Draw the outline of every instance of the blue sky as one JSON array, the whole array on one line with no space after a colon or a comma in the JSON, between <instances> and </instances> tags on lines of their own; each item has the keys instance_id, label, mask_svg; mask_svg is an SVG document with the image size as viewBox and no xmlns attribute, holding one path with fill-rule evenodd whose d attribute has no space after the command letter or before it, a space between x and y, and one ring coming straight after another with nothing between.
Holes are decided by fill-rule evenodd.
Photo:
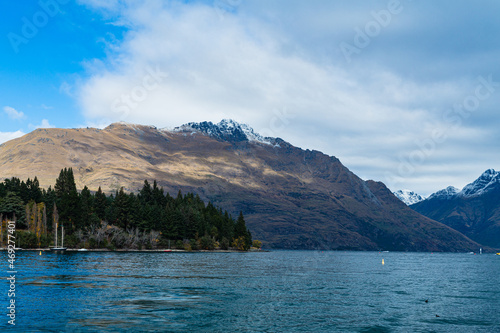
<instances>
[{"instance_id":1,"label":"blue sky","mask_svg":"<svg viewBox=\"0 0 500 333\"><path fill-rule=\"evenodd\" d=\"M476 4L469 1L392 0L384 1L303 1L225 0L205 1L115 0L28 0L20 2L6 1L0 4L4 16L0 27L0 142L20 136L38 127L103 127L118 120L164 127L174 127L190 121L219 121L226 117L247 123L263 135L278 136L302 148L316 149L335 156L362 178L383 181L393 190L407 188L426 195L450 185L462 187L489 168L500 169L499 145L500 65L500 22L497 18L500 2L489 0Z\"/></svg>"},{"instance_id":2,"label":"blue sky","mask_svg":"<svg viewBox=\"0 0 500 333\"><path fill-rule=\"evenodd\" d=\"M2 13L8 13L2 20L1 28L0 59L1 66L0 83L0 96L2 110L7 105L25 116L11 117L4 112L1 116L2 123L0 128L1 132L21 131L28 132L41 124L44 119L52 126L63 127L75 127L85 124L85 119L73 95L75 91L69 88L88 78L85 68L87 62L106 57L106 49L105 40L111 36L122 39L125 29L114 25L98 12L73 2L59 1L41 1L48 6L41 6L39 1L24 1L20 2L2 2ZM33 25L36 30L30 29Z\"/></svg>"}]
</instances>

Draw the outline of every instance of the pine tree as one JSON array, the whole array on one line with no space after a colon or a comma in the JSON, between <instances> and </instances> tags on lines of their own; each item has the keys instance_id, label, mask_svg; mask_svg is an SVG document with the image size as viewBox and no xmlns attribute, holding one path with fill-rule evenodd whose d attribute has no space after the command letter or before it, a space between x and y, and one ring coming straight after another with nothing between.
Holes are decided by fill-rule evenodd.
<instances>
[{"instance_id":1,"label":"pine tree","mask_svg":"<svg viewBox=\"0 0 500 333\"><path fill-rule=\"evenodd\" d=\"M81 227L80 222L79 196L77 191L72 168L67 169L61 170L60 174L56 181L54 188L56 194L58 207L59 207L59 217L62 222L69 222L67 232L76 230Z\"/></svg>"},{"instance_id":2,"label":"pine tree","mask_svg":"<svg viewBox=\"0 0 500 333\"><path fill-rule=\"evenodd\" d=\"M235 225L234 232L234 238L237 238L241 236L246 236L246 232L247 232L246 226L242 211L240 211L240 213Z\"/></svg>"},{"instance_id":3,"label":"pine tree","mask_svg":"<svg viewBox=\"0 0 500 333\"><path fill-rule=\"evenodd\" d=\"M106 211L107 201L106 195L102 192L100 185L95 195L95 203L94 205L96 214L99 219L104 220Z\"/></svg>"},{"instance_id":4,"label":"pine tree","mask_svg":"<svg viewBox=\"0 0 500 333\"><path fill-rule=\"evenodd\" d=\"M6 218L13 220L13 216L16 215L19 223L18 227L23 227L25 224L25 205L21 198L13 192L8 192L0 201L0 213L3 213Z\"/></svg>"},{"instance_id":5,"label":"pine tree","mask_svg":"<svg viewBox=\"0 0 500 333\"><path fill-rule=\"evenodd\" d=\"M165 203L165 197L163 188L159 188L156 180L154 180L153 185L152 192L152 196L154 204L159 205L164 205Z\"/></svg>"},{"instance_id":6,"label":"pine tree","mask_svg":"<svg viewBox=\"0 0 500 333\"><path fill-rule=\"evenodd\" d=\"M246 228L246 226L242 211L240 211L240 213L235 225L234 234L234 238L238 240L241 236L245 241L245 245L244 246L245 250L249 249L251 245L251 235L250 231Z\"/></svg>"},{"instance_id":7,"label":"pine tree","mask_svg":"<svg viewBox=\"0 0 500 333\"><path fill-rule=\"evenodd\" d=\"M90 225L91 215L93 214L92 203L92 196L87 186L85 186L81 192L80 195L79 205L81 213L80 219L82 228L83 227L87 227Z\"/></svg>"},{"instance_id":8,"label":"pine tree","mask_svg":"<svg viewBox=\"0 0 500 333\"><path fill-rule=\"evenodd\" d=\"M140 196L142 201L147 204L153 203L152 202L152 190L150 185L148 181L146 180L145 179L143 187L140 192Z\"/></svg>"},{"instance_id":9,"label":"pine tree","mask_svg":"<svg viewBox=\"0 0 500 333\"><path fill-rule=\"evenodd\" d=\"M129 218L129 208L130 210L129 197L125 193L123 187L122 187L116 196L115 200L113 205L115 210L115 217L117 226L118 226L126 230L128 226Z\"/></svg>"}]
</instances>

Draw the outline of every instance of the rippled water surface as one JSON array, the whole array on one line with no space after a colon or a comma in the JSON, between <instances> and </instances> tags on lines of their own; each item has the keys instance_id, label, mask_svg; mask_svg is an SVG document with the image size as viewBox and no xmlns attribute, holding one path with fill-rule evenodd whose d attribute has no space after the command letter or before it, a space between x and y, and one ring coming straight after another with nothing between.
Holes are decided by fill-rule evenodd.
<instances>
[{"instance_id":1,"label":"rippled water surface","mask_svg":"<svg viewBox=\"0 0 500 333\"><path fill-rule=\"evenodd\" d=\"M68 253L61 255L26 251L17 253L16 310L16 326L7 325L7 281L1 294L3 313L0 328L1 332L125 332L157 331L162 332L390 332L500 332L500 256L491 255L407 253L282 251L253 253L133 253L87 252ZM1 253L5 275L8 271L6 253Z\"/></svg>"}]
</instances>

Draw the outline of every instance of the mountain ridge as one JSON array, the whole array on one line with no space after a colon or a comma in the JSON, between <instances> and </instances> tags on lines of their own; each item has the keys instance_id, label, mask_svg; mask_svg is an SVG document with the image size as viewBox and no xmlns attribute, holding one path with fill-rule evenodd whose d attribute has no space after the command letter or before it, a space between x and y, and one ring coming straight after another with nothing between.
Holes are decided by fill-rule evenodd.
<instances>
[{"instance_id":1,"label":"mountain ridge","mask_svg":"<svg viewBox=\"0 0 500 333\"><path fill-rule=\"evenodd\" d=\"M222 119L219 123L215 124L209 121L199 122L201 123L191 122L174 128L173 131L178 132L188 132L194 130L196 130L200 132L222 141L231 141L235 142L246 141L251 141L280 147L277 142L282 140L278 138L264 137L256 132L247 124L242 124L230 119Z\"/></svg>"},{"instance_id":2,"label":"mountain ridge","mask_svg":"<svg viewBox=\"0 0 500 333\"><path fill-rule=\"evenodd\" d=\"M457 188L453 186L448 186L447 188L440 190L432 194L427 198L430 199L435 198L442 199L450 199L454 197L456 195L460 193L460 189Z\"/></svg>"},{"instance_id":3,"label":"mountain ridge","mask_svg":"<svg viewBox=\"0 0 500 333\"><path fill-rule=\"evenodd\" d=\"M235 122L217 130L213 126L219 125L207 122L203 125L185 125L175 130L158 129L154 126L114 123L102 130L92 128L82 129L39 129L0 146L0 174L6 177L32 178L36 175L43 187L52 184L63 167L73 167L78 188L86 186L95 191L99 186L110 193L122 187L131 192L140 188L145 179L154 179L171 194L180 190L197 193L202 198L236 214L242 210L254 236L270 247L294 249L330 249L428 251L469 251L480 246L448 227L424 217L409 208L392 194L382 183L362 180L350 171L335 157L326 155L318 151L300 149L279 138L266 138L271 144L248 139L247 134L251 132Z\"/></svg>"},{"instance_id":4,"label":"mountain ridge","mask_svg":"<svg viewBox=\"0 0 500 333\"><path fill-rule=\"evenodd\" d=\"M493 169L488 169L478 178L473 182L467 185L457 194L464 197L470 197L479 196L483 194L500 186L500 172L497 172Z\"/></svg>"}]
</instances>

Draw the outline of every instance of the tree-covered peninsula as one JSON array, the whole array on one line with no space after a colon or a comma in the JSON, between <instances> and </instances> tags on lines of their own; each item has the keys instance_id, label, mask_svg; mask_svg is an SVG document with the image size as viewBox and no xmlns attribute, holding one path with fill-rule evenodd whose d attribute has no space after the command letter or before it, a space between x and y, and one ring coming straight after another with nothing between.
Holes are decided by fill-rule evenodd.
<instances>
[{"instance_id":1,"label":"tree-covered peninsula","mask_svg":"<svg viewBox=\"0 0 500 333\"><path fill-rule=\"evenodd\" d=\"M94 194L85 186L81 191L77 190L72 169L64 168L60 173L53 188L44 189L40 187L37 178L22 181L17 178L6 179L0 185L0 218L2 222L0 230L0 238L5 245L7 220L16 220L17 234L17 246L24 248L44 248L54 245L56 226L59 225L59 236L64 225L64 245L69 248L147 249L166 248L175 248L189 250L198 250L229 249L248 250L252 243L252 238L241 212L236 220L226 211L210 203L206 204L196 195L192 193L182 194L180 190L176 197L164 192L154 180L152 185L146 180L141 190L137 193L125 193L123 189L107 195L99 188Z\"/></svg>"}]
</instances>

